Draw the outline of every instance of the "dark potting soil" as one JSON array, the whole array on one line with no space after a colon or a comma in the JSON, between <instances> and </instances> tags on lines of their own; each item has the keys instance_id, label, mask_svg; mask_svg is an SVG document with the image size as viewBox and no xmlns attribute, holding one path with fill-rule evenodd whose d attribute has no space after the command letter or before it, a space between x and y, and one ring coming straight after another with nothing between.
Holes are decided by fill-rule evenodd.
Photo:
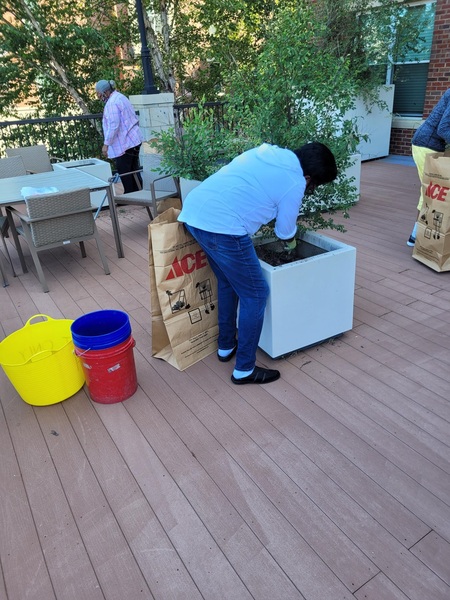
<instances>
[{"instance_id":1,"label":"dark potting soil","mask_svg":"<svg viewBox=\"0 0 450 600\"><path fill-rule=\"evenodd\" d=\"M279 266L297 261L303 259L319 255L327 252L328 251L305 241L299 240L296 247L293 251L287 251L283 250L283 243L278 240L256 245L255 248L258 258L272 266Z\"/></svg>"}]
</instances>

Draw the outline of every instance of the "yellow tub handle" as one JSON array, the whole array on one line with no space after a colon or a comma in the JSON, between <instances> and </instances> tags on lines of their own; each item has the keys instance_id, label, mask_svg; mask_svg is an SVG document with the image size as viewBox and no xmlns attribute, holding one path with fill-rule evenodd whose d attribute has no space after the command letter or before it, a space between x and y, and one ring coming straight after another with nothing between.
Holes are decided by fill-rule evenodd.
<instances>
[{"instance_id":1,"label":"yellow tub handle","mask_svg":"<svg viewBox=\"0 0 450 600\"><path fill-rule=\"evenodd\" d=\"M45 350L35 354L28 359L27 363L34 363L49 357L57 351L49 350Z\"/></svg>"},{"instance_id":2,"label":"yellow tub handle","mask_svg":"<svg viewBox=\"0 0 450 600\"><path fill-rule=\"evenodd\" d=\"M43 314L36 314L28 319L28 321L26 322L24 327L32 325L31 321L39 317L43 317L47 320L49 321L53 321L56 320L47 315Z\"/></svg>"}]
</instances>

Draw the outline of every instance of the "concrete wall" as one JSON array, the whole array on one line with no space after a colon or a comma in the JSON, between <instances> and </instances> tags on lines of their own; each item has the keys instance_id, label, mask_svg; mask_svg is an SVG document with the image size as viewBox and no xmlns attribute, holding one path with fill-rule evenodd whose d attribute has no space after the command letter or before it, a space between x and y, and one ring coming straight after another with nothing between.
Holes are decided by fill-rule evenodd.
<instances>
[{"instance_id":1,"label":"concrete wall","mask_svg":"<svg viewBox=\"0 0 450 600\"><path fill-rule=\"evenodd\" d=\"M173 113L174 97L173 93L162 93L158 94L134 95L129 98L135 109L139 114L139 125L146 142L154 137L154 133L174 126L174 117Z\"/></svg>"}]
</instances>

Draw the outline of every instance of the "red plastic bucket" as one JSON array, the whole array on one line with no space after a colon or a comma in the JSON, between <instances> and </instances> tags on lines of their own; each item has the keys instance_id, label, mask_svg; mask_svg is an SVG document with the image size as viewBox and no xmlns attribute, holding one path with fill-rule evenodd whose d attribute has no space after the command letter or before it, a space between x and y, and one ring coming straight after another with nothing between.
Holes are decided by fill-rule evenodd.
<instances>
[{"instance_id":1,"label":"red plastic bucket","mask_svg":"<svg viewBox=\"0 0 450 600\"><path fill-rule=\"evenodd\" d=\"M80 359L91 399L97 403L110 404L124 401L135 393L138 385L133 350L136 341L130 335L127 340L113 347L100 350L87 350L75 347L75 353Z\"/></svg>"}]
</instances>

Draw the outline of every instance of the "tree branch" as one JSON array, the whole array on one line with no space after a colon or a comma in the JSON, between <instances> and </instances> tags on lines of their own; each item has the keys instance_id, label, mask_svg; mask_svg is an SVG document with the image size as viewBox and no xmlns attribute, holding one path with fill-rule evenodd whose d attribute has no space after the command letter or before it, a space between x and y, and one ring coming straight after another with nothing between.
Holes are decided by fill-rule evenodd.
<instances>
[{"instance_id":1,"label":"tree branch","mask_svg":"<svg viewBox=\"0 0 450 600\"><path fill-rule=\"evenodd\" d=\"M90 112L88 107L78 92L71 83L64 68L56 58L48 41L40 25L26 4L25 0L15 0L20 4L31 23L33 29L43 44L49 56L49 63L52 69L56 72L57 76L47 72L46 73L50 78L66 90L73 98L84 114L89 114Z\"/></svg>"}]
</instances>

